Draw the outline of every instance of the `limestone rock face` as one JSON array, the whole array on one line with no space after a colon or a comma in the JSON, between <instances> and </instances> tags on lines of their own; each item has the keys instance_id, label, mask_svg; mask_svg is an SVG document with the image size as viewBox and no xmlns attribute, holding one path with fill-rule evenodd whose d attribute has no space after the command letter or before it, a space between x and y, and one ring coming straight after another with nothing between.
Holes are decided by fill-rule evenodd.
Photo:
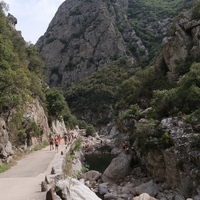
<instances>
[{"instance_id":1,"label":"limestone rock face","mask_svg":"<svg viewBox=\"0 0 200 200\"><path fill-rule=\"evenodd\" d=\"M42 136L42 140L46 140L48 141L47 137L50 132L50 129L48 124L48 120L43 108L37 99L34 99L32 104L27 104L25 109L26 111L24 115L24 124L26 124L26 121L32 120L40 127L40 131L43 133ZM32 144L37 143L37 141L32 138Z\"/></svg>"},{"instance_id":2,"label":"limestone rock face","mask_svg":"<svg viewBox=\"0 0 200 200\"><path fill-rule=\"evenodd\" d=\"M63 120L55 120L57 121L53 121L51 127L52 125L52 130L54 134L55 132L55 134L63 136L65 132L66 134L67 130Z\"/></svg>"},{"instance_id":3,"label":"limestone rock face","mask_svg":"<svg viewBox=\"0 0 200 200\"><path fill-rule=\"evenodd\" d=\"M179 118L175 117L173 118L166 118L161 121L161 126L164 131L169 133L173 144L173 146L167 149L162 150L158 151L151 151L147 153L146 159L146 163L148 174L155 178L158 178L158 180L167 180L172 186L176 186L180 189L180 193L185 196L190 196L197 193L197 188L200 178L199 173L200 175L200 155L199 151L198 138L199 138L198 133L195 133L191 124L187 123L184 118Z\"/></svg>"},{"instance_id":4,"label":"limestone rock face","mask_svg":"<svg viewBox=\"0 0 200 200\"><path fill-rule=\"evenodd\" d=\"M12 145L9 140L7 126L5 122L1 117L0 120L0 160L7 161L9 160L9 157L13 155Z\"/></svg>"},{"instance_id":5,"label":"limestone rock face","mask_svg":"<svg viewBox=\"0 0 200 200\"><path fill-rule=\"evenodd\" d=\"M29 138L26 142L28 146L34 146L40 143L45 140L48 141L48 137L47 137L50 131L47 118L43 108L37 99L34 99L32 103L29 103L25 105L25 112L23 116L23 124L25 128L30 121L34 121L37 125L39 127L40 131L42 134L40 138L34 137ZM10 139L9 137L7 125L3 118L0 118L0 159L7 162L13 154L14 153L13 151L11 142L9 141Z\"/></svg>"},{"instance_id":6,"label":"limestone rock face","mask_svg":"<svg viewBox=\"0 0 200 200\"><path fill-rule=\"evenodd\" d=\"M17 18L12 15L13 14L8 13L7 18L9 22L11 28L15 29L15 25L17 24Z\"/></svg>"},{"instance_id":7,"label":"limestone rock face","mask_svg":"<svg viewBox=\"0 0 200 200\"><path fill-rule=\"evenodd\" d=\"M66 87L83 79L99 69L107 65L120 57L131 55L133 62L135 62L135 56L133 55L136 51L131 52L127 50L127 45L132 46L142 52L144 56L148 53L141 41L136 35L134 30L129 23L125 12L124 11L128 6L128 1L117 0L115 4L108 1L98 0L83 1L75 0L66 0L59 8L51 22L45 34L37 41L36 45L39 49L40 54L47 67L47 78L48 76L50 86L62 86Z\"/></svg>"},{"instance_id":8,"label":"limestone rock face","mask_svg":"<svg viewBox=\"0 0 200 200\"><path fill-rule=\"evenodd\" d=\"M171 37L166 37L163 39L162 48L162 56L169 71L169 77L174 80L176 80L178 75L176 71L178 66L179 65L188 59L190 59L191 54L194 58L198 58L200 55L199 33L200 27L200 21L198 18L194 19L192 17L192 11L188 11L183 14L183 16L176 22L175 26L175 30L174 35L170 36Z\"/></svg>"},{"instance_id":9,"label":"limestone rock face","mask_svg":"<svg viewBox=\"0 0 200 200\"><path fill-rule=\"evenodd\" d=\"M115 182L119 179L125 176L130 172L130 168L132 156L131 154L127 154L123 152L120 155L113 159L109 166L107 167L102 176L102 180L105 182L111 182L111 183Z\"/></svg>"}]
</instances>

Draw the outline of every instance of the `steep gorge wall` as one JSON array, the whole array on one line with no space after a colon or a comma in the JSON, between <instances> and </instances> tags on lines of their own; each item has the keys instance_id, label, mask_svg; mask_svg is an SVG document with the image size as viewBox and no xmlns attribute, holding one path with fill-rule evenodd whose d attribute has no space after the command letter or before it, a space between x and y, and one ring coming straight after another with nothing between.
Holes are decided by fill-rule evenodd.
<instances>
[{"instance_id":1,"label":"steep gorge wall","mask_svg":"<svg viewBox=\"0 0 200 200\"><path fill-rule=\"evenodd\" d=\"M195 20L192 16L192 10L191 10L182 14L182 16L178 19L174 25L174 31L173 35L169 37L165 37L163 40L162 47L162 57L169 71L168 72L168 77L173 80L177 80L179 76L178 70L180 72L180 68L184 66L185 64L189 65L188 68L189 68L192 61L199 61L200 51L199 36L200 25L199 18L195 18Z\"/></svg>"},{"instance_id":2,"label":"steep gorge wall","mask_svg":"<svg viewBox=\"0 0 200 200\"><path fill-rule=\"evenodd\" d=\"M174 146L164 150L153 150L148 152L144 159L149 174L153 177L159 180L166 179L171 184L176 187L178 187L183 195L188 197L193 195L199 194L200 172L200 164L199 159L200 155L199 146L199 117L191 117L190 123L185 117L180 118L178 117L171 117L162 120L161 125L162 129L169 134ZM181 80L183 74L180 74L181 68L186 67L188 71L193 62L199 62L200 50L199 41L200 26L199 17L193 18L193 9L182 14L182 16L178 19L174 25L174 33L169 37L163 39L161 56L168 70L168 78L173 81Z\"/></svg>"},{"instance_id":3,"label":"steep gorge wall","mask_svg":"<svg viewBox=\"0 0 200 200\"><path fill-rule=\"evenodd\" d=\"M128 50L127 46L133 46L137 50L143 51L145 56L147 52L140 39L136 35L134 30L128 22L125 10L128 5L128 1L116 1L116 3L111 3L111 1L95 0L80 1L78 0L66 0L59 8L51 22L45 34L37 41L36 46L39 48L40 54L46 65L47 69L47 75L50 86L60 86L65 87L80 81L94 72L112 62L118 58L129 55L133 58L133 62L137 62L130 50Z\"/></svg>"},{"instance_id":4,"label":"steep gorge wall","mask_svg":"<svg viewBox=\"0 0 200 200\"><path fill-rule=\"evenodd\" d=\"M27 139L25 143L20 146L24 148L24 149L33 147L40 144L44 141L48 141L50 139L48 139L50 132L52 132L59 135L60 133L61 137L67 130L63 121L56 121L58 120L53 121L51 125L49 127L48 120L48 119L43 107L37 99L34 99L32 103L27 103L25 106L25 111L23 117L23 124L24 128L28 125L30 121L35 122L35 123L39 129L41 135L39 136L32 136L29 142ZM8 162L12 159L13 151L13 146L10 136L18 133L11 133L9 129L4 118L2 118L4 117L0 118L0 162L3 161Z\"/></svg>"},{"instance_id":5,"label":"steep gorge wall","mask_svg":"<svg viewBox=\"0 0 200 200\"><path fill-rule=\"evenodd\" d=\"M185 118L179 118L175 117L173 118L166 118L161 121L161 126L164 131L170 134L170 137L172 141L173 146L169 148L161 150L152 150L147 153L145 157L145 164L147 168L148 174L159 181L167 180L168 183L172 186L179 188L181 194L187 197L194 196L198 193L200 180L200 164L199 159L200 153L198 145L196 145L198 138L198 132L196 132L191 124L186 122Z\"/></svg>"}]
</instances>

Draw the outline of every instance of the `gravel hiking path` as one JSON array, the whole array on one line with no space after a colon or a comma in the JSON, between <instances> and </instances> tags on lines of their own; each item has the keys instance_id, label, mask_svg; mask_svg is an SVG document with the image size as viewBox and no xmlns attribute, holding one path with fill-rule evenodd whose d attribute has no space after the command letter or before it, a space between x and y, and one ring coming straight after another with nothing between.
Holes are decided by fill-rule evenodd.
<instances>
[{"instance_id":1,"label":"gravel hiking path","mask_svg":"<svg viewBox=\"0 0 200 200\"><path fill-rule=\"evenodd\" d=\"M51 170L54 163L61 155L61 150L62 152L66 148L63 141L59 147L59 151L57 154L55 150L50 150L49 145L41 150L32 153L27 155L18 161L15 165L5 172L0 173L0 200L45 200L46 192L41 192L41 182L44 181L46 175L51 173Z\"/></svg>"}]
</instances>

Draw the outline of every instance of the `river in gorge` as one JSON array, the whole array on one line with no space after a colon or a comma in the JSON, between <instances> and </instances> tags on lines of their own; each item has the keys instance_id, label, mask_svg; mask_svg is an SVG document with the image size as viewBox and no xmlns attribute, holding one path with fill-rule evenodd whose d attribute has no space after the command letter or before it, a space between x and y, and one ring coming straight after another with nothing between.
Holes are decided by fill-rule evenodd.
<instances>
[{"instance_id":1,"label":"river in gorge","mask_svg":"<svg viewBox=\"0 0 200 200\"><path fill-rule=\"evenodd\" d=\"M86 154L85 157L85 164L88 165L90 171L91 170L95 170L101 173L105 172L104 171L109 165L114 157L112 154L108 154L102 153L103 154L99 153L101 154Z\"/></svg>"}]
</instances>

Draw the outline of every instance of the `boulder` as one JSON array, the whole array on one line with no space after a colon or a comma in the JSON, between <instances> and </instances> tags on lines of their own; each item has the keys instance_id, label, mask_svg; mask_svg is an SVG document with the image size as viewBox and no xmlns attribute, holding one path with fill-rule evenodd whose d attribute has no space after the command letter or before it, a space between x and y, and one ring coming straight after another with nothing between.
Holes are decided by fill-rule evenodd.
<instances>
[{"instance_id":1,"label":"boulder","mask_svg":"<svg viewBox=\"0 0 200 200\"><path fill-rule=\"evenodd\" d=\"M140 195L141 194L146 193L150 195L151 196L156 196L158 194L159 190L159 189L155 183L154 185L154 183L152 180L139 186L134 189L136 189L136 193Z\"/></svg>"},{"instance_id":2,"label":"boulder","mask_svg":"<svg viewBox=\"0 0 200 200\"><path fill-rule=\"evenodd\" d=\"M157 200L155 198L150 196L150 195L146 193L142 193L144 194L140 194L139 196L133 198L133 200Z\"/></svg>"},{"instance_id":3,"label":"boulder","mask_svg":"<svg viewBox=\"0 0 200 200\"><path fill-rule=\"evenodd\" d=\"M54 196L52 188L46 193L46 200L56 200L55 196Z\"/></svg>"},{"instance_id":4,"label":"boulder","mask_svg":"<svg viewBox=\"0 0 200 200\"><path fill-rule=\"evenodd\" d=\"M44 192L48 190L47 182L46 181L42 181L41 184L41 191Z\"/></svg>"},{"instance_id":5,"label":"boulder","mask_svg":"<svg viewBox=\"0 0 200 200\"><path fill-rule=\"evenodd\" d=\"M132 156L131 154L122 152L122 153L112 160L110 164L106 169L103 174L102 177L103 182L108 182L113 183L127 175L130 171L130 166L132 158Z\"/></svg>"},{"instance_id":6,"label":"boulder","mask_svg":"<svg viewBox=\"0 0 200 200\"><path fill-rule=\"evenodd\" d=\"M135 194L135 190L134 183L127 183L121 190L121 192L125 194L129 194L130 193Z\"/></svg>"},{"instance_id":7,"label":"boulder","mask_svg":"<svg viewBox=\"0 0 200 200\"><path fill-rule=\"evenodd\" d=\"M91 170L89 171L84 174L83 175L82 177L86 180L92 181L96 181L101 177L101 173L95 170Z\"/></svg>"},{"instance_id":8,"label":"boulder","mask_svg":"<svg viewBox=\"0 0 200 200\"><path fill-rule=\"evenodd\" d=\"M177 195L172 199L177 200L185 200L185 198L181 195Z\"/></svg>"},{"instance_id":9,"label":"boulder","mask_svg":"<svg viewBox=\"0 0 200 200\"><path fill-rule=\"evenodd\" d=\"M96 194L89 189L89 188L79 181L75 179L68 177L67 179L63 180L59 180L56 184L57 191L62 191L58 193L60 194L58 195L62 195L61 199L79 200L87 199L88 200L101 200Z\"/></svg>"},{"instance_id":10,"label":"boulder","mask_svg":"<svg viewBox=\"0 0 200 200\"><path fill-rule=\"evenodd\" d=\"M99 192L101 195L109 193L108 192L108 187L109 183L103 183L99 184Z\"/></svg>"},{"instance_id":11,"label":"boulder","mask_svg":"<svg viewBox=\"0 0 200 200\"><path fill-rule=\"evenodd\" d=\"M113 200L118 199L117 195L112 193L108 193L104 195L104 200Z\"/></svg>"}]
</instances>

